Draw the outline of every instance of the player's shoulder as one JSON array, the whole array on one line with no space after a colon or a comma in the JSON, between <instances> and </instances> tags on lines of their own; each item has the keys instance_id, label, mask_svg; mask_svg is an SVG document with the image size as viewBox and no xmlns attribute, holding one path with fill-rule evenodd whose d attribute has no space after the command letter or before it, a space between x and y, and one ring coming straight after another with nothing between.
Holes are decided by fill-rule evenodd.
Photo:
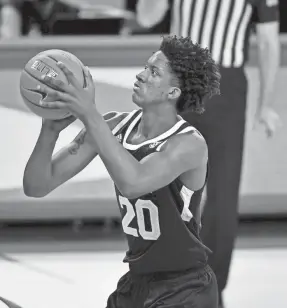
<instances>
[{"instance_id":1,"label":"player's shoulder","mask_svg":"<svg viewBox=\"0 0 287 308\"><path fill-rule=\"evenodd\" d=\"M206 143L205 139L201 133L194 127L186 122L185 123L179 130L176 134L175 133L169 141L178 146L181 145L187 147L198 146L202 145L200 146L206 145Z\"/></svg>"},{"instance_id":2,"label":"player's shoulder","mask_svg":"<svg viewBox=\"0 0 287 308\"><path fill-rule=\"evenodd\" d=\"M207 144L205 139L201 133L198 130L191 126L188 126L183 129L168 139L165 143L161 149L162 150L172 151L178 154L180 153L184 154L188 156L190 154L195 152L204 157L207 155Z\"/></svg>"},{"instance_id":3,"label":"player's shoulder","mask_svg":"<svg viewBox=\"0 0 287 308\"><path fill-rule=\"evenodd\" d=\"M173 142L175 146L180 146L191 150L195 148L199 148L203 150L207 147L206 141L205 139L199 131L194 128L195 127L190 126L190 130L184 130L184 131L177 134L171 139L171 142Z\"/></svg>"}]
</instances>

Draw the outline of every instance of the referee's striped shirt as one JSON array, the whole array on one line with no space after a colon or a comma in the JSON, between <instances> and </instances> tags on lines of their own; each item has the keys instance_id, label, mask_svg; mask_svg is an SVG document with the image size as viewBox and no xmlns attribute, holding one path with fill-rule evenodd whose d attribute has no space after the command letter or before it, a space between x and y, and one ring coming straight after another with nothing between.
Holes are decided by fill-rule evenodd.
<instances>
[{"instance_id":1,"label":"referee's striped shirt","mask_svg":"<svg viewBox=\"0 0 287 308\"><path fill-rule=\"evenodd\" d=\"M210 51L215 62L224 67L241 67L246 62L246 52L248 45L248 40L252 14L255 13L258 22L266 22L278 19L278 0L172 0L171 23L171 33L183 36L190 36L193 41L198 43L203 47L207 47Z\"/></svg>"}]
</instances>

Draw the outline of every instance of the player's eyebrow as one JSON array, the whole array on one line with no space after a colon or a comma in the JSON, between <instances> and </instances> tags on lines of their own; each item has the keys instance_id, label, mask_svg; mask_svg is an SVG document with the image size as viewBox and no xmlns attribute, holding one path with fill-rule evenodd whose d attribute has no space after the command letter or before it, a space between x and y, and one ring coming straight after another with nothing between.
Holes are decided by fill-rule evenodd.
<instances>
[{"instance_id":1,"label":"player's eyebrow","mask_svg":"<svg viewBox=\"0 0 287 308\"><path fill-rule=\"evenodd\" d=\"M163 69L153 64L149 64L148 61L146 65L150 67L151 68L155 69L159 71L163 71L161 70Z\"/></svg>"},{"instance_id":2,"label":"player's eyebrow","mask_svg":"<svg viewBox=\"0 0 287 308\"><path fill-rule=\"evenodd\" d=\"M157 69L157 70L161 70L161 68L155 65L151 65L151 67Z\"/></svg>"}]
</instances>

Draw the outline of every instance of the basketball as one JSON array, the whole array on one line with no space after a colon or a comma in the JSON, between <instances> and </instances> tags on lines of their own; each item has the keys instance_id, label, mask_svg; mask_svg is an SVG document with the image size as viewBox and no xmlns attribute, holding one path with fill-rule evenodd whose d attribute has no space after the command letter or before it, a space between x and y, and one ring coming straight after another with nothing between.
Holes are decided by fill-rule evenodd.
<instances>
[{"instance_id":1,"label":"basketball","mask_svg":"<svg viewBox=\"0 0 287 308\"><path fill-rule=\"evenodd\" d=\"M41 76L46 75L52 78L68 83L66 76L56 64L59 61L63 62L69 70L73 72L78 81L84 86L84 80L83 63L74 55L66 51L54 49L41 52L27 62L20 76L20 92L24 102L33 113L43 118L48 119L56 120L65 118L71 115L68 110L53 109L48 107L44 107L39 104L40 100L49 101L49 97L37 90L37 85L42 84Z\"/></svg>"}]
</instances>

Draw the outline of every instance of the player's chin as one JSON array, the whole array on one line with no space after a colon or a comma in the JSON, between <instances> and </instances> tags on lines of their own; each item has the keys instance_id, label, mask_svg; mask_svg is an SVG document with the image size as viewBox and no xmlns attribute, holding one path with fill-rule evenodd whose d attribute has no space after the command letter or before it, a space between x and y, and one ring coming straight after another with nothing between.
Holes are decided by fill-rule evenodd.
<instances>
[{"instance_id":1,"label":"player's chin","mask_svg":"<svg viewBox=\"0 0 287 308\"><path fill-rule=\"evenodd\" d=\"M143 102L142 98L140 97L139 96L137 93L133 92L132 96L132 100L136 105L141 106Z\"/></svg>"}]
</instances>

